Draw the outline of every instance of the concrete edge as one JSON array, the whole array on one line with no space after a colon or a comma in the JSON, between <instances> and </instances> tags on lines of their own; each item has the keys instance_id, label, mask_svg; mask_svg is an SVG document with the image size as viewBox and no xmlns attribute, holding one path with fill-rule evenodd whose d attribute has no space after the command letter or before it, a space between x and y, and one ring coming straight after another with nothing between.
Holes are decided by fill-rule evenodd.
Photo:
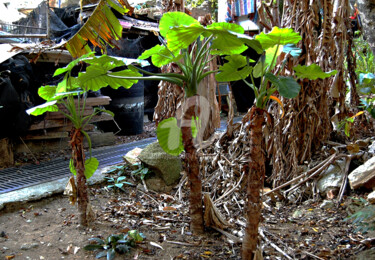
<instances>
[{"instance_id":1,"label":"concrete edge","mask_svg":"<svg viewBox=\"0 0 375 260\"><path fill-rule=\"evenodd\" d=\"M38 200L49 197L55 194L63 193L70 176L68 176L57 180L36 185L21 189L6 193L0 195L0 210L2 210L6 205L14 203L23 203ZM88 181L88 185L92 185L104 182L105 178L105 173L113 166L106 166L108 167L99 168L94 174Z\"/></svg>"}]
</instances>

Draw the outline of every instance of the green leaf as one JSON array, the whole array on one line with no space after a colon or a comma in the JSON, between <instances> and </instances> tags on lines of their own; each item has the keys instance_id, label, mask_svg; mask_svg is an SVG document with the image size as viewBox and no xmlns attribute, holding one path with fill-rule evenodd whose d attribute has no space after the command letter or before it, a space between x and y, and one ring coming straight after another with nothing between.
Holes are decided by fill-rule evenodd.
<instances>
[{"instance_id":1,"label":"green leaf","mask_svg":"<svg viewBox=\"0 0 375 260\"><path fill-rule=\"evenodd\" d=\"M276 45L297 44L302 38L300 35L291 28L283 28L273 27L272 31L266 34L263 31L261 34L257 35L255 39L259 41L263 49L267 49L272 47Z\"/></svg>"},{"instance_id":2,"label":"green leaf","mask_svg":"<svg viewBox=\"0 0 375 260\"><path fill-rule=\"evenodd\" d=\"M76 171L74 165L73 159L71 158L69 162L69 166L70 172L74 175L76 175Z\"/></svg>"},{"instance_id":3,"label":"green leaf","mask_svg":"<svg viewBox=\"0 0 375 260\"><path fill-rule=\"evenodd\" d=\"M93 66L98 66L105 67L105 69L109 70L118 67L125 66L125 64L123 60L115 57L109 56L105 54L97 57L90 57L84 60L87 63Z\"/></svg>"},{"instance_id":4,"label":"green leaf","mask_svg":"<svg viewBox=\"0 0 375 260\"><path fill-rule=\"evenodd\" d=\"M175 27L168 31L166 38L167 40L167 45L170 50L174 52L176 51L180 51L181 49L185 49L191 44L198 39L198 38L205 30L205 29L202 25L198 24L193 24L189 26L185 26Z\"/></svg>"},{"instance_id":5,"label":"green leaf","mask_svg":"<svg viewBox=\"0 0 375 260\"><path fill-rule=\"evenodd\" d=\"M157 45L147 50L142 53L143 54L137 58L140 59L146 59L150 57L152 62L154 66L159 67L170 63L180 59L182 57L179 55L179 51L174 51L172 55L168 49L163 45Z\"/></svg>"},{"instance_id":6,"label":"green leaf","mask_svg":"<svg viewBox=\"0 0 375 260\"><path fill-rule=\"evenodd\" d=\"M99 165L99 161L94 157L91 157L85 161L85 170L84 174L86 178L87 179L88 179L93 176ZM72 158L70 159L69 168L70 170L73 175L76 175L76 170L74 166L73 160Z\"/></svg>"},{"instance_id":7,"label":"green leaf","mask_svg":"<svg viewBox=\"0 0 375 260\"><path fill-rule=\"evenodd\" d=\"M97 237L95 237L87 239L90 241L95 241L98 245L102 245L106 243L105 242L104 240Z\"/></svg>"},{"instance_id":8,"label":"green leaf","mask_svg":"<svg viewBox=\"0 0 375 260\"><path fill-rule=\"evenodd\" d=\"M128 234L130 238L134 239L135 242L142 242L144 239L144 237L142 233L140 233L136 230L132 230L128 231Z\"/></svg>"},{"instance_id":9,"label":"green leaf","mask_svg":"<svg viewBox=\"0 0 375 260\"><path fill-rule=\"evenodd\" d=\"M100 249L104 248L103 247L102 245L96 244L88 244L90 245L86 245L83 249L89 251L94 251Z\"/></svg>"},{"instance_id":10,"label":"green leaf","mask_svg":"<svg viewBox=\"0 0 375 260\"><path fill-rule=\"evenodd\" d=\"M117 178L117 182L120 182L126 179L126 176L121 176Z\"/></svg>"},{"instance_id":11,"label":"green leaf","mask_svg":"<svg viewBox=\"0 0 375 260\"><path fill-rule=\"evenodd\" d=\"M80 62L84 60L89 57L93 57L95 54L95 52L91 52L86 54L81 56L81 57L74 60L69 63L66 67L62 68L58 68L55 72L53 76L55 76L54 77L69 71L70 72L74 67L75 66Z\"/></svg>"},{"instance_id":12,"label":"green leaf","mask_svg":"<svg viewBox=\"0 0 375 260\"><path fill-rule=\"evenodd\" d=\"M359 84L362 85L364 83L368 83L372 82L373 79L375 79L375 75L372 73L360 73L359 76Z\"/></svg>"},{"instance_id":13,"label":"green leaf","mask_svg":"<svg viewBox=\"0 0 375 260\"><path fill-rule=\"evenodd\" d=\"M93 175L97 169L99 165L99 161L94 157L91 157L85 161L85 175L86 179L88 179L93 176Z\"/></svg>"},{"instance_id":14,"label":"green leaf","mask_svg":"<svg viewBox=\"0 0 375 260\"><path fill-rule=\"evenodd\" d=\"M46 85L47 86L43 86L39 87L38 91L38 95L43 99L47 101L51 101L55 95L57 87L58 86L54 86Z\"/></svg>"},{"instance_id":15,"label":"green leaf","mask_svg":"<svg viewBox=\"0 0 375 260\"><path fill-rule=\"evenodd\" d=\"M116 246L116 250L121 254L122 254L126 253L130 251L130 247L128 245L120 244Z\"/></svg>"},{"instance_id":16,"label":"green leaf","mask_svg":"<svg viewBox=\"0 0 375 260\"><path fill-rule=\"evenodd\" d=\"M182 135L181 130L177 125L177 119L173 117L166 119L159 123L159 124L156 131L158 140L160 145L164 151L171 155L178 156L184 149L182 141Z\"/></svg>"},{"instance_id":17,"label":"green leaf","mask_svg":"<svg viewBox=\"0 0 375 260\"><path fill-rule=\"evenodd\" d=\"M78 78L82 86L86 86L87 90L97 91L102 88L108 86L112 88L117 89L120 87L129 88L134 84L138 82L138 79L131 79L112 77L110 76L127 77L141 77L141 74L128 69L128 70L119 71L119 72L108 73L107 69L96 66L89 66L86 71L87 72L80 73L79 78Z\"/></svg>"},{"instance_id":18,"label":"green leaf","mask_svg":"<svg viewBox=\"0 0 375 260\"><path fill-rule=\"evenodd\" d=\"M104 109L98 108L100 107L95 107L94 110L95 112L99 112L106 113L112 116L113 117L114 117L114 113L112 111Z\"/></svg>"},{"instance_id":19,"label":"green leaf","mask_svg":"<svg viewBox=\"0 0 375 260\"><path fill-rule=\"evenodd\" d=\"M31 108L27 110L26 111L27 114L36 116L41 115L46 112L55 112L59 111L59 110L56 104L58 102L56 101L51 101Z\"/></svg>"},{"instance_id":20,"label":"green leaf","mask_svg":"<svg viewBox=\"0 0 375 260\"><path fill-rule=\"evenodd\" d=\"M126 9L128 8L121 7L115 3L111 0L108 0L107 3L114 9L118 12L123 15L130 10Z\"/></svg>"},{"instance_id":21,"label":"green leaf","mask_svg":"<svg viewBox=\"0 0 375 260\"><path fill-rule=\"evenodd\" d=\"M293 98L297 97L301 88L301 86L296 82L294 78L290 77L277 77L271 73L267 73L266 72L265 77L273 83L277 88L281 96L285 97L286 98Z\"/></svg>"},{"instance_id":22,"label":"green leaf","mask_svg":"<svg viewBox=\"0 0 375 260\"><path fill-rule=\"evenodd\" d=\"M107 255L107 251L105 250L100 252L95 256L97 259L104 257L108 256Z\"/></svg>"},{"instance_id":23,"label":"green leaf","mask_svg":"<svg viewBox=\"0 0 375 260\"><path fill-rule=\"evenodd\" d=\"M268 65L272 69L274 68L276 64L277 58L282 52L283 47L281 46L276 45L272 47L271 47L266 50L265 60L265 64ZM274 57L275 55L275 59L273 59ZM272 62L273 60L273 64L271 64ZM277 54L276 52L277 50Z\"/></svg>"},{"instance_id":24,"label":"green leaf","mask_svg":"<svg viewBox=\"0 0 375 260\"><path fill-rule=\"evenodd\" d=\"M199 127L197 129L197 123L199 126L201 122L200 121L198 117L194 117L193 119L192 117L191 124L191 129L193 138L197 138L196 137L198 133Z\"/></svg>"},{"instance_id":25,"label":"green leaf","mask_svg":"<svg viewBox=\"0 0 375 260\"><path fill-rule=\"evenodd\" d=\"M207 26L204 33L205 37L209 37L210 35L214 35L211 48L213 49L212 54L218 54L222 55L229 54L227 55L235 54L239 54L246 50L247 46L244 43L243 38L238 38L238 34L244 34L244 29L240 26L236 24L230 23L222 22L220 23L214 23Z\"/></svg>"},{"instance_id":26,"label":"green leaf","mask_svg":"<svg viewBox=\"0 0 375 260\"><path fill-rule=\"evenodd\" d=\"M197 20L183 12L168 12L164 14L160 20L159 25L160 34L164 37L166 37L169 30L174 27L179 26L189 26L193 24L200 25L200 24Z\"/></svg>"},{"instance_id":27,"label":"green leaf","mask_svg":"<svg viewBox=\"0 0 375 260\"><path fill-rule=\"evenodd\" d=\"M247 60L245 56L239 55L231 55L224 58L229 61L219 68L220 72L215 75L216 80L220 82L234 81L244 79L248 77L252 71L253 67L247 66Z\"/></svg>"},{"instance_id":28,"label":"green leaf","mask_svg":"<svg viewBox=\"0 0 375 260\"><path fill-rule=\"evenodd\" d=\"M283 46L282 51L283 52L287 54L289 54L294 57L296 57L300 56L300 55L302 51L300 48L299 48L294 44L285 44L287 45Z\"/></svg>"},{"instance_id":29,"label":"green leaf","mask_svg":"<svg viewBox=\"0 0 375 260\"><path fill-rule=\"evenodd\" d=\"M228 32L234 35L240 40L244 43L249 47L256 51L258 54L262 54L264 50L263 49L259 41L245 34L237 33L232 31Z\"/></svg>"},{"instance_id":30,"label":"green leaf","mask_svg":"<svg viewBox=\"0 0 375 260\"><path fill-rule=\"evenodd\" d=\"M257 63L254 67L253 70L253 74L254 78L258 78L262 76L265 72L267 67L264 64L264 59L260 58L262 59L259 59Z\"/></svg>"},{"instance_id":31,"label":"green leaf","mask_svg":"<svg viewBox=\"0 0 375 260\"><path fill-rule=\"evenodd\" d=\"M122 188L124 184L122 183L115 183L117 184L113 184L118 188L121 189Z\"/></svg>"},{"instance_id":32,"label":"green leaf","mask_svg":"<svg viewBox=\"0 0 375 260\"><path fill-rule=\"evenodd\" d=\"M338 73L336 72L338 71L334 70L327 72L323 72L321 68L316 64L311 64L310 66L306 66L298 65L295 67L294 68L295 73L296 71L296 76L299 78L306 78L312 80L320 79L324 79L336 74Z\"/></svg>"}]
</instances>

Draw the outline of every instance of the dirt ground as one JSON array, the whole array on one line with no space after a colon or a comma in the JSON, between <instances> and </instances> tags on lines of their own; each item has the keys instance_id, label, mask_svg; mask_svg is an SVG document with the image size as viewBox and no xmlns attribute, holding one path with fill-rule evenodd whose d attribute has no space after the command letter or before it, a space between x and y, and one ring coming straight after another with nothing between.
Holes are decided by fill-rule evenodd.
<instances>
[{"instance_id":1,"label":"dirt ground","mask_svg":"<svg viewBox=\"0 0 375 260\"><path fill-rule=\"evenodd\" d=\"M37 201L8 206L0 212L0 254L2 259L95 259L94 253L83 250L83 247L89 243L88 239L92 237L106 238L109 234L119 234L135 229L144 234L147 238L127 255L117 255L116 259L240 259L240 243L236 243L217 231L210 229L202 236L193 236L189 230L188 206L186 200L178 201L170 194L159 194L152 192L145 192L138 188L127 186L124 191L114 191L106 188L106 184L90 188L91 203L97 218L87 229L78 225L77 208L69 204L69 199L61 195ZM357 254L372 247L373 240L363 241L367 238L371 238L371 234L355 233L351 224L343 221L354 200L347 197L344 202L327 209L321 209L322 201L307 200L299 205L265 202L263 212L263 222L261 226L263 255L265 259L287 259L286 254L295 259L352 259ZM239 237L243 234L244 218L238 213L233 219L233 227L225 231Z\"/></svg>"},{"instance_id":2,"label":"dirt ground","mask_svg":"<svg viewBox=\"0 0 375 260\"><path fill-rule=\"evenodd\" d=\"M104 183L90 188L90 200L97 219L87 228L78 225L77 206L70 205L68 198L61 195L55 196L38 201L8 205L0 213L0 259L95 259L95 252L84 251L83 247L89 244L89 239L93 237L106 238L112 234L126 233L130 230L137 230L145 235L146 239L125 255L117 255L115 259L240 259L241 244L239 240L243 235L245 220L242 212L231 212L230 203L244 205L244 201L231 201L226 207L220 206L219 210L231 226L222 232L209 228L203 236L193 236L189 229L188 198L187 185L182 186L182 194L173 189L169 194L156 193L151 191L146 192L137 179L137 183L128 173L127 178L135 186L125 186L125 191L108 189L108 184ZM363 234L357 232L350 222L344 221L347 216L355 211L356 198L366 197L366 193L351 194L349 190L341 203L324 202L321 198L303 200L296 204L264 197L262 216L263 220L260 229L262 250L264 259L374 259L375 253L371 249L375 244L375 232ZM118 137L118 144L155 136L153 123L145 124L145 131L142 135L130 137ZM61 153L37 154L38 161L48 160L65 154ZM240 190L239 198L244 197ZM19 157L19 163L25 161Z\"/></svg>"}]
</instances>

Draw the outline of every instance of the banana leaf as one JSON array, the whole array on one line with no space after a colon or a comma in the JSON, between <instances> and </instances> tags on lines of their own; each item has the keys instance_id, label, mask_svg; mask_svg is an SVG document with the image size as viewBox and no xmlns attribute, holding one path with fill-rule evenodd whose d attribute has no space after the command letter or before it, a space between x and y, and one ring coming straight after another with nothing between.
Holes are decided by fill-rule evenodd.
<instances>
[{"instance_id":1,"label":"banana leaf","mask_svg":"<svg viewBox=\"0 0 375 260\"><path fill-rule=\"evenodd\" d=\"M75 59L81 56L91 52L88 42L90 42L94 47L98 47L105 50L107 44L111 47L117 46L116 42L121 38L122 32L122 27L120 23L107 4L111 6L117 5L111 0L101 0L90 17L87 21L81 28L65 45L66 48ZM124 14L128 10L126 9L116 8L117 12L122 10ZM124 7L126 6L120 4Z\"/></svg>"}]
</instances>

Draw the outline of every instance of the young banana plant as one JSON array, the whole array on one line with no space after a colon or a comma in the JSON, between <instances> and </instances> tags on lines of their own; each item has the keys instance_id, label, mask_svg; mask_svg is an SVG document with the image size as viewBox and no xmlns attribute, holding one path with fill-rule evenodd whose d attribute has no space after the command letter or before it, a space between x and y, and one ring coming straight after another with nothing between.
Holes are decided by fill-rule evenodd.
<instances>
[{"instance_id":1,"label":"young banana plant","mask_svg":"<svg viewBox=\"0 0 375 260\"><path fill-rule=\"evenodd\" d=\"M91 115L84 115L86 103L87 91L96 91L108 85L115 89L122 87L129 88L139 80L126 80L110 77L106 74L115 68L120 67L125 65L123 61L104 55L100 57L95 57L93 53L89 53L69 63L66 67L57 69L53 75L56 76L64 74L63 80L55 86L43 86L39 88L38 93L46 102L43 104L32 108L27 111L29 114L37 116L49 111L52 112L60 111L73 124L70 134L70 142L72 153L70 164L70 170L76 177L77 194L72 194L72 197L77 197L80 223L83 225L88 225L89 200L86 181L94 174L99 164L98 160L91 156L91 143L89 135L84 130L85 127L96 114L103 112L113 115L112 112L96 108ZM72 77L72 69L81 62L85 62L87 67L85 72L80 72L77 77ZM114 72L115 75L139 77L142 75L130 70L123 70L118 72ZM83 145L84 136L88 140L90 153L90 158L86 160Z\"/></svg>"},{"instance_id":2,"label":"young banana plant","mask_svg":"<svg viewBox=\"0 0 375 260\"><path fill-rule=\"evenodd\" d=\"M246 215L247 223L243 240L242 249L242 259L253 259L258 245L258 229L261 213L261 191L264 185L265 165L264 149L262 146L263 140L262 127L265 121L265 116L267 115L266 108L270 99L277 101L283 110L281 99L274 95L277 91L280 96L287 98L296 98L301 88L297 80L306 78L311 80L322 79L335 75L338 71L323 72L320 67L315 64L308 66L303 66L299 65L294 68L295 76L284 76L276 75L272 72L281 53L289 54L294 57L298 57L301 52L296 46L301 39L301 36L291 28L282 28L274 27L271 32L258 34L255 38L260 44L264 51L262 56L254 67L250 66L248 58L240 55L233 55L225 57L228 62L219 68L220 72L216 76L217 81L228 81L243 80L255 92L255 103L249 111L250 131L250 146L249 171L247 177L247 196ZM254 77L261 79L259 87L254 84ZM251 77L251 82L244 80L249 76ZM286 59L281 64L281 66L285 65Z\"/></svg>"}]
</instances>

